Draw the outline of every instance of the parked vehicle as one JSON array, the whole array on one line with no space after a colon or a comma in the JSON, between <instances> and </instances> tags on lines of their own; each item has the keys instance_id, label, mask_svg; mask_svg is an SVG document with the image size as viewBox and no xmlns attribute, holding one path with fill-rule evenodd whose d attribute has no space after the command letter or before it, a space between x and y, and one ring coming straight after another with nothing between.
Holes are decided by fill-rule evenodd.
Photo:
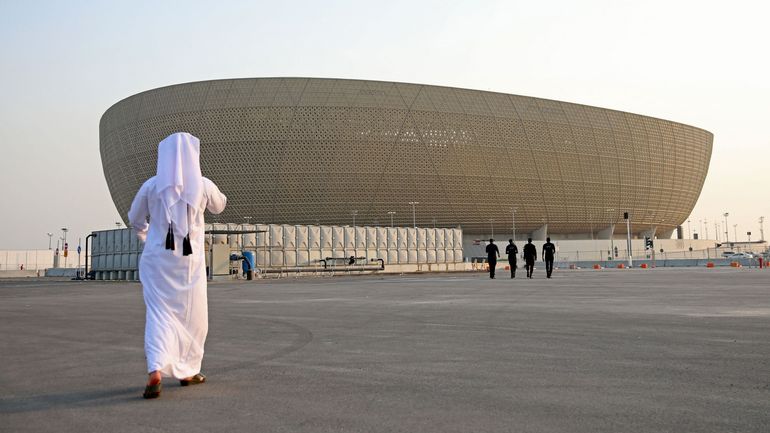
<instances>
[{"instance_id":1,"label":"parked vehicle","mask_svg":"<svg viewBox=\"0 0 770 433\"><path fill-rule=\"evenodd\" d=\"M726 258L733 259L751 259L755 257L750 253L738 252L739 253L734 253L731 255Z\"/></svg>"}]
</instances>

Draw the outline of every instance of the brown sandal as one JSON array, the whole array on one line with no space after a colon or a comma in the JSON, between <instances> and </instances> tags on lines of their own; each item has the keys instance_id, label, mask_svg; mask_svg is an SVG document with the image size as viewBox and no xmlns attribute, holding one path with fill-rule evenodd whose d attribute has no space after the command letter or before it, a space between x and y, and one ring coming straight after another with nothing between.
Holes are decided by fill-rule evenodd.
<instances>
[{"instance_id":1,"label":"brown sandal","mask_svg":"<svg viewBox=\"0 0 770 433\"><path fill-rule=\"evenodd\" d=\"M159 383L152 385L147 385L142 396L146 399L152 399L157 398L161 395L162 385L159 381Z\"/></svg>"},{"instance_id":2,"label":"brown sandal","mask_svg":"<svg viewBox=\"0 0 770 433\"><path fill-rule=\"evenodd\" d=\"M180 380L180 385L183 386L195 385L204 383L206 381L206 377L202 374L201 375L200 373L195 375L188 379L184 379Z\"/></svg>"}]
</instances>

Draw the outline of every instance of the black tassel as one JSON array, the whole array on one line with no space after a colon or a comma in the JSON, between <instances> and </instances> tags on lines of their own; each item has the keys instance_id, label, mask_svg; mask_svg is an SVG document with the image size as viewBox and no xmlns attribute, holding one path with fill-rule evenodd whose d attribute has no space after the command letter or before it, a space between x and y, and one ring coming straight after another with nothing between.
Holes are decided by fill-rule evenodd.
<instances>
[{"instance_id":1,"label":"black tassel","mask_svg":"<svg viewBox=\"0 0 770 433\"><path fill-rule=\"evenodd\" d=\"M183 240L183 256L187 256L192 254L193 253L189 236L189 232Z\"/></svg>"},{"instance_id":2,"label":"black tassel","mask_svg":"<svg viewBox=\"0 0 770 433\"><path fill-rule=\"evenodd\" d=\"M172 225L170 225L169 228L167 235L166 240L165 248L168 250L175 250L175 246L174 235L172 229Z\"/></svg>"}]
</instances>

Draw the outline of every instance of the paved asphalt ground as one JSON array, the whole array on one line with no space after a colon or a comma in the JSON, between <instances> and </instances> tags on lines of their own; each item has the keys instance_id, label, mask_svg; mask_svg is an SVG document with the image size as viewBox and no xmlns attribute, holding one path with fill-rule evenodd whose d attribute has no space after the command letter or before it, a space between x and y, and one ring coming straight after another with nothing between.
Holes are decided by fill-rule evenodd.
<instances>
[{"instance_id":1,"label":"paved asphalt ground","mask_svg":"<svg viewBox=\"0 0 770 433\"><path fill-rule=\"evenodd\" d=\"M210 330L203 370L210 377L207 384L184 388L167 379L161 399L149 402L140 397L146 376L143 353L144 307L139 283L32 280L0 280L0 431L5 432L230 432L770 432L770 270L688 269L557 271L550 281L539 270L534 280L505 278L503 271L495 281L476 273L426 275L294 278L240 282L216 282L209 286Z\"/></svg>"}]
</instances>

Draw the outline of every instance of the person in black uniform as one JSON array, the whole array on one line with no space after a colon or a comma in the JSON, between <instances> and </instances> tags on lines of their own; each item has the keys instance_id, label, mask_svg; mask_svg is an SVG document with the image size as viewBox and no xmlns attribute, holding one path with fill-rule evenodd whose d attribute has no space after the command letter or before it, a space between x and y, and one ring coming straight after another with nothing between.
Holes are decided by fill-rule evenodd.
<instances>
[{"instance_id":1,"label":"person in black uniform","mask_svg":"<svg viewBox=\"0 0 770 433\"><path fill-rule=\"evenodd\" d=\"M506 253L508 256L508 261L511 273L511 278L515 278L515 274L517 266L517 258L518 250L516 246L513 242L513 239L509 239L509 243L506 247Z\"/></svg>"},{"instance_id":2,"label":"person in black uniform","mask_svg":"<svg viewBox=\"0 0 770 433\"><path fill-rule=\"evenodd\" d=\"M532 239L528 237L528 243L524 246L523 251L523 255L525 262L525 268L527 272L527 278L532 278L532 275L534 267L534 263L537 257L537 252L536 248L534 244L532 244Z\"/></svg>"},{"instance_id":3,"label":"person in black uniform","mask_svg":"<svg viewBox=\"0 0 770 433\"><path fill-rule=\"evenodd\" d=\"M547 278L551 278L551 275L553 270L553 266L556 249L554 244L550 242L550 237L547 237L546 242L543 246L542 253L543 258L545 262L546 268Z\"/></svg>"},{"instance_id":4,"label":"person in black uniform","mask_svg":"<svg viewBox=\"0 0 770 433\"><path fill-rule=\"evenodd\" d=\"M500 255L498 247L494 243L494 239L490 239L489 243L486 247L486 251L488 258L489 270L490 274L490 278L495 279L495 271L496 263L497 259Z\"/></svg>"}]
</instances>

